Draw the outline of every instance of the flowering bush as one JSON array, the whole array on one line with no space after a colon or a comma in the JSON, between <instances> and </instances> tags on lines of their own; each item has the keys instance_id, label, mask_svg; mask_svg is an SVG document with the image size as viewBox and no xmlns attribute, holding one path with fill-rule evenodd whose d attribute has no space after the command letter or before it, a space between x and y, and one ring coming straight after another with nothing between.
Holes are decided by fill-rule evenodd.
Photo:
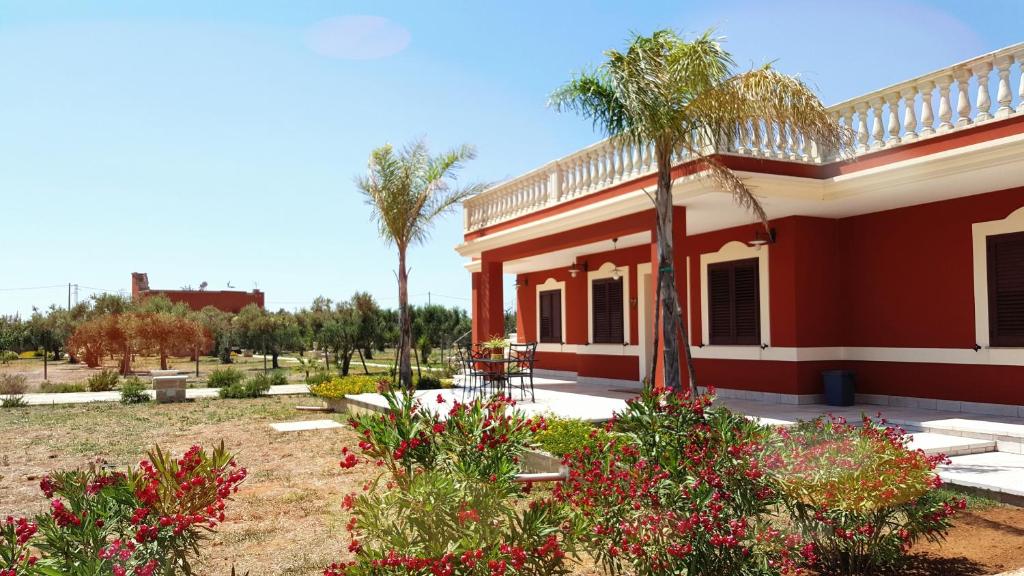
<instances>
[{"instance_id":1,"label":"flowering bush","mask_svg":"<svg viewBox=\"0 0 1024 576\"><path fill-rule=\"evenodd\" d=\"M323 398L338 399L347 395L373 392L377 392L382 383L387 384L388 380L376 375L357 375L339 376L335 375L321 382L310 383L310 392L316 396Z\"/></svg>"},{"instance_id":2,"label":"flowering bush","mask_svg":"<svg viewBox=\"0 0 1024 576\"><path fill-rule=\"evenodd\" d=\"M840 419L820 419L799 425L791 431L779 430L785 441L781 486L790 514L804 534L815 541L818 566L831 573L870 574L887 569L898 568L910 546L921 538L934 542L941 540L951 524L950 516L967 505L964 499L946 500L934 490L942 483L934 469L947 459L942 455L932 456L906 448L909 440L901 428L885 426L866 417L858 428Z\"/></svg>"},{"instance_id":3,"label":"flowering bush","mask_svg":"<svg viewBox=\"0 0 1024 576\"><path fill-rule=\"evenodd\" d=\"M198 543L224 519L225 504L246 476L245 468L238 468L222 446L208 453L195 446L178 460L156 448L139 466L124 473L105 470L95 467L85 470L55 473L42 479L39 486L50 501L50 511L32 520L10 518L0 530L0 576L33 576L114 574L142 576L192 574L191 562L199 552Z\"/></svg>"},{"instance_id":4,"label":"flowering bush","mask_svg":"<svg viewBox=\"0 0 1024 576\"><path fill-rule=\"evenodd\" d=\"M555 488L555 497L572 507L574 532L581 543L607 571L615 575L626 570L636 574L766 574L793 573L814 554L799 536L788 536L773 528L770 522L778 500L771 471L781 463L772 451L773 432L725 409L708 410L712 396L693 398L681 393L661 393L648 390L632 401L612 425L623 435L593 444L566 457L565 461L570 467L570 480Z\"/></svg>"},{"instance_id":5,"label":"flowering bush","mask_svg":"<svg viewBox=\"0 0 1024 576\"><path fill-rule=\"evenodd\" d=\"M554 416L547 416L545 428L537 432L534 437L539 448L555 456L562 457L587 447L606 442L611 438L610 432L579 419L565 418Z\"/></svg>"},{"instance_id":6,"label":"flowering bush","mask_svg":"<svg viewBox=\"0 0 1024 576\"><path fill-rule=\"evenodd\" d=\"M439 394L436 399L437 409L427 409L410 395L383 390L391 412L352 419L352 426L364 436L358 447L361 455L344 448L341 466L347 469L370 461L384 470L386 476L365 485L363 494L346 496L343 506L352 510L350 551L357 552L357 561L332 565L324 574L328 576L359 576L372 574L435 575L509 575L566 574L565 558L572 544L562 536L564 505L551 499L537 499L524 506L515 503L529 492L529 487L515 482L520 457L534 433L543 428L545 421L525 418L508 399L500 397L464 404L456 402L443 418L445 399Z\"/></svg>"}]
</instances>

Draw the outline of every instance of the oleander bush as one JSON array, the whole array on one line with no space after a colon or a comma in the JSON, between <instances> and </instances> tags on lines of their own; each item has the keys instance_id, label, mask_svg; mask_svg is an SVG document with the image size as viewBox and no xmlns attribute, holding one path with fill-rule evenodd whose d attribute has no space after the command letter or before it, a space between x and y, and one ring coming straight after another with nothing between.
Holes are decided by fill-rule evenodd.
<instances>
[{"instance_id":1,"label":"oleander bush","mask_svg":"<svg viewBox=\"0 0 1024 576\"><path fill-rule=\"evenodd\" d=\"M61 383L49 382L44 382L40 384L40 391L46 393L74 393L87 391L86 384L80 382L70 383L65 382Z\"/></svg>"},{"instance_id":2,"label":"oleander bush","mask_svg":"<svg viewBox=\"0 0 1024 576\"><path fill-rule=\"evenodd\" d=\"M943 455L929 456L920 451L908 449L909 439L902 429L864 417L860 426L852 426L842 419L818 419L778 433L784 438L783 457L786 463L780 470L780 486L789 514L803 535L815 542L818 569L828 573L847 574L868 574L899 570L905 562L907 550L918 540L941 541L951 525L951 516L966 507L966 500L937 491L942 481L935 472L936 466L947 461Z\"/></svg>"},{"instance_id":3,"label":"oleander bush","mask_svg":"<svg viewBox=\"0 0 1024 576\"><path fill-rule=\"evenodd\" d=\"M101 574L149 576L193 573L192 565L199 553L199 545L225 518L226 504L246 477L246 470L237 466L233 458L222 446L208 452L195 445L178 460L156 447L138 467L119 472L92 467L88 469L54 473L43 478L39 486L50 503L49 511L32 518L9 518L0 525L0 559L5 565L0 574L22 576L90 575Z\"/></svg>"},{"instance_id":4,"label":"oleander bush","mask_svg":"<svg viewBox=\"0 0 1024 576\"><path fill-rule=\"evenodd\" d=\"M566 418L550 415L545 416L546 427L535 434L534 439L539 448L555 456L563 457L593 445L601 445L605 443L611 438L611 434L602 427L597 427L580 419Z\"/></svg>"},{"instance_id":5,"label":"oleander bush","mask_svg":"<svg viewBox=\"0 0 1024 576\"><path fill-rule=\"evenodd\" d=\"M645 575L668 574L720 574L761 575L793 573L813 557L813 546L796 535L785 534L773 525L779 497L772 470L782 464L772 444L778 440L773 431L722 408L710 409L712 396L692 398L684 393L645 391L641 397L630 401L613 425L622 434L586 447L566 457L571 478L554 489L555 499L571 507L573 536L608 573Z\"/></svg>"},{"instance_id":6,"label":"oleander bush","mask_svg":"<svg viewBox=\"0 0 1024 576\"><path fill-rule=\"evenodd\" d=\"M457 576L567 574L566 558L575 551L561 529L565 516L565 505L550 498L540 498L521 505L516 501L526 498L530 488L515 481L522 453L530 444L532 435L544 426L544 421L524 417L507 398L478 399L468 404L454 403L443 419L440 414L446 402L439 394L436 400L437 409L428 409L412 396L385 389L383 393L391 409L389 415L375 414L356 417L350 422L362 436L358 452L343 448L342 469L374 462L382 471L382 477L368 484L364 493L346 495L343 505L354 514L347 527L351 536L349 549L357 554L355 562L334 564L324 573L329 576L410 575L447 574Z\"/></svg>"},{"instance_id":7,"label":"oleander bush","mask_svg":"<svg viewBox=\"0 0 1024 576\"><path fill-rule=\"evenodd\" d=\"M139 377L133 376L124 380L120 386L120 402L127 405L132 404L140 404L150 402L151 398L147 392L148 386Z\"/></svg>"},{"instance_id":8,"label":"oleander bush","mask_svg":"<svg viewBox=\"0 0 1024 576\"><path fill-rule=\"evenodd\" d=\"M86 382L86 386L90 392L98 392L114 390L117 386L119 381L119 374L113 370L104 370L90 376Z\"/></svg>"},{"instance_id":9,"label":"oleander bush","mask_svg":"<svg viewBox=\"0 0 1024 576\"><path fill-rule=\"evenodd\" d=\"M218 368L211 371L207 379L207 386L211 388L221 388L239 384L245 379L245 375L243 371L231 367L226 368Z\"/></svg>"}]
</instances>

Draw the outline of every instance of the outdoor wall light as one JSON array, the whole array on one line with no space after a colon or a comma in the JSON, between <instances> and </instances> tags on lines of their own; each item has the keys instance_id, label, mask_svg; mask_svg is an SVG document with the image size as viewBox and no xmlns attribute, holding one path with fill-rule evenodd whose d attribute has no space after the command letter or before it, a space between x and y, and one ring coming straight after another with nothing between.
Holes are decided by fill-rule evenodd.
<instances>
[{"instance_id":1,"label":"outdoor wall light","mask_svg":"<svg viewBox=\"0 0 1024 576\"><path fill-rule=\"evenodd\" d=\"M525 278L519 279L518 276L514 284L514 285L517 289L524 286L528 286L528 278Z\"/></svg>"},{"instance_id":2,"label":"outdoor wall light","mask_svg":"<svg viewBox=\"0 0 1024 576\"><path fill-rule=\"evenodd\" d=\"M619 280L622 274L618 266L616 264L611 273L611 275L614 280ZM617 237L612 239L613 245L613 253L617 248Z\"/></svg>"},{"instance_id":3,"label":"outdoor wall light","mask_svg":"<svg viewBox=\"0 0 1024 576\"><path fill-rule=\"evenodd\" d=\"M754 239L748 243L755 248L759 248L764 245L776 243L777 236L775 228L771 228L766 231L760 229L755 231Z\"/></svg>"},{"instance_id":4,"label":"outdoor wall light","mask_svg":"<svg viewBox=\"0 0 1024 576\"><path fill-rule=\"evenodd\" d=\"M572 264L568 270L569 273L572 278L576 278L580 271L588 271L588 265L585 260L581 269L574 260Z\"/></svg>"}]
</instances>

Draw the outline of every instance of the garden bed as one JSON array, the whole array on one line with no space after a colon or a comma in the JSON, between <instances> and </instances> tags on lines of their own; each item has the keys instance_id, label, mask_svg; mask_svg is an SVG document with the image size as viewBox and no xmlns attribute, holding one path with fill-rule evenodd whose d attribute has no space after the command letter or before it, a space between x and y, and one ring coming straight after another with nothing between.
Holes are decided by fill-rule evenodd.
<instances>
[{"instance_id":1,"label":"garden bed","mask_svg":"<svg viewBox=\"0 0 1024 576\"><path fill-rule=\"evenodd\" d=\"M185 404L124 406L115 403L0 410L0 511L1 515L38 512L47 506L38 489L39 478L48 471L84 466L99 459L121 466L136 463L150 446L156 443L179 454L195 443L212 446L222 438L251 474L229 508L228 520L203 547L204 555L199 574L229 575L232 565L252 576L285 575L289 576L320 575L326 565L339 559L351 559L343 529L349 515L339 507L344 495L359 489L378 472L370 465L341 470L338 465L341 446L352 445L360 438L350 427L295 433L277 433L268 426L272 422L323 418L323 414L295 412L295 406L309 401L299 397L277 397L252 400L205 400ZM913 567L902 573L914 576L992 574L1024 566L1024 509L1005 506L976 507L972 501L968 511L956 517L947 541L942 547L921 543L913 549ZM597 574L589 560L574 568L575 575Z\"/></svg>"}]
</instances>

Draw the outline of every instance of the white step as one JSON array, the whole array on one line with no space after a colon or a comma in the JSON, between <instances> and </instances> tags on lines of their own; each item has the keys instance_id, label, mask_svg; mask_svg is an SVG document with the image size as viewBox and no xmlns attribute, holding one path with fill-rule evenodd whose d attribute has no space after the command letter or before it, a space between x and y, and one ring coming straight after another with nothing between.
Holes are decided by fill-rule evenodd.
<instances>
[{"instance_id":1,"label":"white step","mask_svg":"<svg viewBox=\"0 0 1024 576\"><path fill-rule=\"evenodd\" d=\"M987 440L927 432L916 432L911 434L910 449L922 449L927 455L944 454L949 457L991 452L996 451L996 442L992 440Z\"/></svg>"},{"instance_id":2,"label":"white step","mask_svg":"<svg viewBox=\"0 0 1024 576\"><path fill-rule=\"evenodd\" d=\"M1024 498L1024 455L1001 452L990 452L954 457L950 458L951 464L940 466L939 472L943 480L949 483L1005 494L1017 498Z\"/></svg>"}]
</instances>

